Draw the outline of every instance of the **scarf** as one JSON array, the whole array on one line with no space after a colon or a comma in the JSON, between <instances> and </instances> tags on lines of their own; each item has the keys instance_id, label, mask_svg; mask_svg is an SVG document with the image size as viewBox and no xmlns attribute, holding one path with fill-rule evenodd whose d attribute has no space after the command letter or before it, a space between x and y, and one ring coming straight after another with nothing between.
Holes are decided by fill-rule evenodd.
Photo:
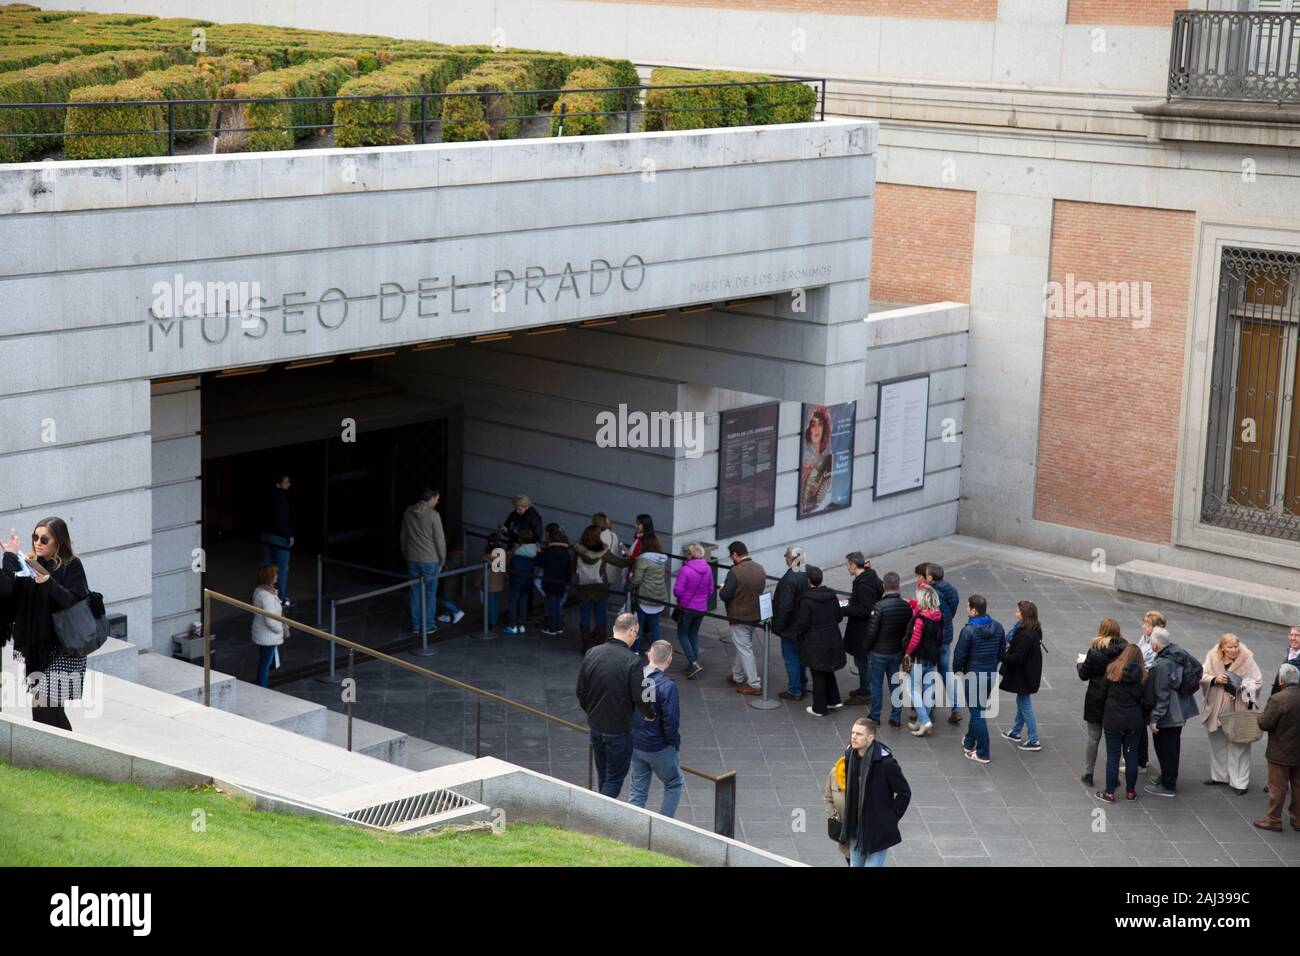
<instances>
[{"instance_id":1,"label":"scarf","mask_svg":"<svg viewBox=\"0 0 1300 956\"><path fill-rule=\"evenodd\" d=\"M845 789L846 785L846 758L842 755L838 760L833 769L834 777L837 785L842 793Z\"/></svg>"}]
</instances>

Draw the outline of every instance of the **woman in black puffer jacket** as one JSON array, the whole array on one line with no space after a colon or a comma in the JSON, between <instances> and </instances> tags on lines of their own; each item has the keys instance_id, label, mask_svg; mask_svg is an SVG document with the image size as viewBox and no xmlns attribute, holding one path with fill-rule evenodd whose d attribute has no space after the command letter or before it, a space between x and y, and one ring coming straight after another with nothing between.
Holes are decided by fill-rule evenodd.
<instances>
[{"instance_id":1,"label":"woman in black puffer jacket","mask_svg":"<svg viewBox=\"0 0 1300 956\"><path fill-rule=\"evenodd\" d=\"M1103 728L1107 746L1106 788L1096 794L1102 801L1113 803L1118 785L1121 752L1126 762L1126 796L1128 800L1136 799L1136 783L1139 769L1137 751L1139 735L1145 732L1150 713L1144 705L1144 690L1147 674L1140 648L1126 642L1122 651L1107 667L1103 684Z\"/></svg>"},{"instance_id":2,"label":"woman in black puffer jacket","mask_svg":"<svg viewBox=\"0 0 1300 956\"><path fill-rule=\"evenodd\" d=\"M1076 664L1079 678L1088 682L1084 706L1084 719L1087 726L1088 736L1085 758L1084 772L1081 778L1084 784L1090 786L1094 785L1094 769L1103 732L1104 697L1107 666L1124 650L1128 643L1121 635L1120 625L1113 618L1103 618L1099 625L1097 636L1092 640L1086 653L1079 655Z\"/></svg>"}]
</instances>

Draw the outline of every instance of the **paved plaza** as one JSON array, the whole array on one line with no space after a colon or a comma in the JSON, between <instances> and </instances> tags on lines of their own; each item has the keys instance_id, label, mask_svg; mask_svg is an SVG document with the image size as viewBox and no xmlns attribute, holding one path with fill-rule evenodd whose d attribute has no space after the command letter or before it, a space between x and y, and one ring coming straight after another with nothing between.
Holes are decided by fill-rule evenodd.
<instances>
[{"instance_id":1,"label":"paved plaza","mask_svg":"<svg viewBox=\"0 0 1300 956\"><path fill-rule=\"evenodd\" d=\"M1032 599L1040 608L1045 640L1044 683L1034 701L1044 750L1025 754L994 735L990 765L966 761L959 745L962 729L939 721L932 737L919 739L885 726L884 738L894 749L913 790L912 805L902 822L903 844L890 853L893 865L1219 865L1223 866L1300 865L1300 833L1266 834L1249 825L1264 814L1264 742L1253 747L1251 789L1245 796L1201 783L1208 774L1208 741L1202 724L1194 721L1184 732L1180 793L1173 800L1149 795L1105 807L1092 795L1104 778L1104 744L1095 788L1080 783L1085 737L1082 719L1084 689L1073 664L1104 616L1116 617L1132 639L1150 602L1071 578L1033 573L978 559L954 566L947 576L962 596L983 593L995 618L1009 626L1015 600ZM679 659L670 670L682 693L683 762L704 772L737 771L739 839L811 864L842 865L842 859L825 835L822 785L863 708L847 707L822 720L804 713L805 702L759 711L724 683L731 649L719 642L721 622L709 621L703 633L703 675L692 681L683 680ZM435 643L433 656L411 659L442 673L580 724L586 723L574 697L578 639L572 625L564 638L459 637ZM399 669L371 663L359 668L355 715L467 753L475 752L475 707L468 694ZM584 735L487 702L481 708L481 752L585 786L588 750ZM1244 622L1186 608L1167 608L1173 638L1201 658L1224 631L1232 630L1253 650L1269 680L1284 652L1285 629ZM713 784L689 774L678 818L713 827ZM280 689L338 708L336 687L307 677ZM998 717L990 719L991 735L1007 728L1015 710L1010 697L1003 693ZM772 647L770 694L786 687L777 647ZM345 637L355 628L381 629L372 615L339 624ZM857 682L847 667L838 675L845 695ZM844 588L848 577L840 570L828 583ZM648 806L657 808L661 791L656 780ZM908 597L911 567L899 562ZM877 561L879 572L895 568Z\"/></svg>"}]
</instances>

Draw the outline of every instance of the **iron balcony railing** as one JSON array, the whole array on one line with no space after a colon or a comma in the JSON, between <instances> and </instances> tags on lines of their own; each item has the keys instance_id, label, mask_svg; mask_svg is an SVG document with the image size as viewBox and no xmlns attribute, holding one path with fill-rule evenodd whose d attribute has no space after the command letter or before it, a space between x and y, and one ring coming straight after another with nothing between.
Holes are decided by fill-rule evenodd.
<instances>
[{"instance_id":1,"label":"iron balcony railing","mask_svg":"<svg viewBox=\"0 0 1300 956\"><path fill-rule=\"evenodd\" d=\"M1279 103L1300 103L1300 13L1177 11L1174 16L1169 65L1168 97Z\"/></svg>"}]
</instances>

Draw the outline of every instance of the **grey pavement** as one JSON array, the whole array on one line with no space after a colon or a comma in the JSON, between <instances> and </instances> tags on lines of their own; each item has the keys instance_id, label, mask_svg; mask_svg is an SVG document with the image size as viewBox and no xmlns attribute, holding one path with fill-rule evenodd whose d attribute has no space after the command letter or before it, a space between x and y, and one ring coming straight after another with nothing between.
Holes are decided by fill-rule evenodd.
<instances>
[{"instance_id":1,"label":"grey pavement","mask_svg":"<svg viewBox=\"0 0 1300 956\"><path fill-rule=\"evenodd\" d=\"M1082 716L1084 689L1074 670L1075 654L1085 648L1102 616L1114 616L1134 639L1149 603L1076 578L1028 572L985 560L970 560L947 573L961 595L983 593L994 616L1009 626L1015 601L1026 598L1039 604L1045 640L1044 686L1034 701L1044 750L1025 754L995 735L1010 725L1015 703L1002 693L999 715L990 719L993 761L981 766L965 759L959 746L962 730L941 719L928 739L883 727L914 792L911 807L902 822L903 843L890 854L891 865L1275 866L1300 864L1300 832L1264 833L1249 825L1264 814L1264 742L1253 747L1251 789L1245 797L1201 782L1208 774L1208 741L1199 721L1185 728L1179 794L1171 800L1141 793L1138 801L1105 806L1080 782L1085 738ZM806 701L760 712L724 682L731 648L719 642L721 621L708 621L702 633L702 676L685 681L682 660L675 657L670 673L682 692L683 762L704 772L737 771L738 839L815 865L844 865L826 835L821 787L863 708L847 707L822 719L804 713ZM483 703L478 716L467 693L390 666L371 663L359 668L355 715L472 754L478 728L482 752L582 785L588 780L586 736L495 703ZM411 658L429 668L582 725L585 721L574 697L574 680L580 659L573 608L565 636L551 639L534 632L485 642L472 635L443 639L428 658ZM1186 608L1165 608L1174 640L1202 657L1226 629L1238 634L1268 672L1284 654L1285 631ZM713 827L713 784L689 774L678 818ZM339 709L337 688L306 678L280 688ZM771 653L770 694L784 689L786 683L775 638ZM898 569L909 595L911 574L899 563L874 562L878 570ZM838 676L846 695L858 681L846 667ZM403 623L398 608L389 615L394 638ZM658 808L661 790L654 782L648 807ZM829 582L843 587L846 577L839 569ZM1098 763L1098 785L1104 775L1104 745Z\"/></svg>"}]
</instances>

